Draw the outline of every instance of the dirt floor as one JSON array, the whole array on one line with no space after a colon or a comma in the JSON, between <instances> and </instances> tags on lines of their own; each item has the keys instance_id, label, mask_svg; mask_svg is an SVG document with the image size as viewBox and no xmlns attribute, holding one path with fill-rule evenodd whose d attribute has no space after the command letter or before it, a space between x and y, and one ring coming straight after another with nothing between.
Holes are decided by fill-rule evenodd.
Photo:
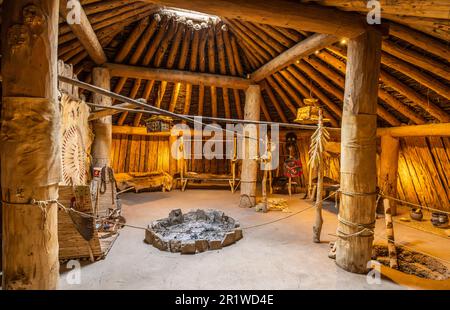
<instances>
[{"instance_id":1,"label":"dirt floor","mask_svg":"<svg viewBox=\"0 0 450 310\"><path fill-rule=\"evenodd\" d=\"M420 253L408 250L404 248L398 247L397 250L397 256L398 270L408 274L417 276L424 279L439 280L446 280L450 278L450 271L443 263L436 259ZM372 259L376 259L385 266L390 266L390 258L387 246L382 246L376 245L373 250L373 254Z\"/></svg>"},{"instance_id":2,"label":"dirt floor","mask_svg":"<svg viewBox=\"0 0 450 310\"><path fill-rule=\"evenodd\" d=\"M92 264L83 264L81 271L81 284L68 284L67 278L69 274L63 265L61 271L60 289L241 289L404 289L405 287L383 278L380 284L369 284L365 275L357 275L346 272L336 266L334 261L327 257L329 247L328 242L333 241L337 223L332 203L328 204L324 213L324 225L322 235L322 244L312 243L312 228L315 210L310 209L284 220L250 229L244 228L284 218L290 214L274 211L265 214L256 212L252 209L238 209L239 193L233 194L224 190L188 190L183 193L179 191L160 193L122 194L123 212L128 224L147 226L151 221L166 217L172 209L180 208L184 211L200 208L206 209L211 208L222 210L228 215L239 221L244 229L244 238L236 244L218 251L211 251L195 255L181 255L177 253L162 252L143 242L144 231L131 228L124 228L106 259ZM450 261L449 240L403 225L395 225L396 238L401 243ZM295 212L310 207L311 203L294 196L288 201L290 211ZM385 224L381 218L377 224L377 235L383 236Z\"/></svg>"}]
</instances>

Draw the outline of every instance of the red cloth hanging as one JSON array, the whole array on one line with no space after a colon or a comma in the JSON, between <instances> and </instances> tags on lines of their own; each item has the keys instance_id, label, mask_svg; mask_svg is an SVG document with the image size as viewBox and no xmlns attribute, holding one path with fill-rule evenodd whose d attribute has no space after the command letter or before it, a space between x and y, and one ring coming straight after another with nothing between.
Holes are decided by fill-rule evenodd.
<instances>
[{"instance_id":1,"label":"red cloth hanging","mask_svg":"<svg viewBox=\"0 0 450 310\"><path fill-rule=\"evenodd\" d=\"M284 175L287 177L292 178L299 177L304 174L303 173L302 163L301 163L300 159L299 159L289 158L291 159L287 159L284 163Z\"/></svg>"}]
</instances>

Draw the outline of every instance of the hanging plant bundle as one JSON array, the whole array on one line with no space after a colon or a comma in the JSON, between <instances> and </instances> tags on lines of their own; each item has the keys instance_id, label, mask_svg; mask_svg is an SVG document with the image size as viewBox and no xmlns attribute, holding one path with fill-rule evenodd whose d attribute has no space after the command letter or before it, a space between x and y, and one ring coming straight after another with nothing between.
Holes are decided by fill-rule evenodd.
<instances>
[{"instance_id":1,"label":"hanging plant bundle","mask_svg":"<svg viewBox=\"0 0 450 310\"><path fill-rule=\"evenodd\" d=\"M330 135L326 128L320 123L318 127L312 136L311 141L309 153L309 159L308 164L312 169L318 166L320 160L325 153L326 155L325 149L325 145L330 139Z\"/></svg>"}]
</instances>

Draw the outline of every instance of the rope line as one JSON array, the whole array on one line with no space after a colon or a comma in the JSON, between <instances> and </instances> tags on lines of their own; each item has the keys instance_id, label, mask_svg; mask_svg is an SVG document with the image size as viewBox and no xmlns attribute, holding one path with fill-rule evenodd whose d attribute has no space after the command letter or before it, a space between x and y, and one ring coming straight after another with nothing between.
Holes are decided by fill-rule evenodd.
<instances>
[{"instance_id":1,"label":"rope line","mask_svg":"<svg viewBox=\"0 0 450 310\"><path fill-rule=\"evenodd\" d=\"M397 221L394 221L396 225L399 224L409 228L417 230L434 236L439 237L444 239L449 240L449 237L439 234L423 229L417 227L412 225L409 225L405 223L400 220L395 220Z\"/></svg>"},{"instance_id":2,"label":"rope line","mask_svg":"<svg viewBox=\"0 0 450 310\"><path fill-rule=\"evenodd\" d=\"M244 230L245 230L259 227L264 226L278 222L289 218L302 213L310 209L317 207L318 204L326 200L331 197L337 193L337 191L334 191L328 196L321 200L322 201L316 202L311 206L303 209L299 211L282 218L281 218L271 221L259 224L254 225L252 226L248 226L241 229Z\"/></svg>"},{"instance_id":3,"label":"rope line","mask_svg":"<svg viewBox=\"0 0 450 310\"><path fill-rule=\"evenodd\" d=\"M450 212L433 208L405 201L397 198L380 193L380 196L387 199L392 200L403 203L404 204L414 206L414 207L430 211L441 213L445 214L450 215Z\"/></svg>"},{"instance_id":4,"label":"rope line","mask_svg":"<svg viewBox=\"0 0 450 310\"><path fill-rule=\"evenodd\" d=\"M336 235L332 234L328 234L337 237L346 239L355 236L368 237L375 236L393 243L397 246L434 258L445 263L450 264L450 261L416 249L405 244L391 239L381 234L375 233L375 221L368 224L361 224L352 222L344 219L338 216L338 221L343 224L349 226L363 228L359 231L351 234L347 234L337 230ZM73 212L80 215L80 216L98 219L96 216L79 211L72 208L68 208L56 200L41 201L32 199L27 203L14 203L1 200L3 203L11 205L35 205L39 207L43 213L43 223L45 223L46 215L46 208L50 203L55 203L66 212ZM279 222L300 214L315 207L320 203L342 191L338 190L333 192L325 198L309 207L303 209L299 211L282 218L271 221L241 228L243 230L247 230L264 226ZM382 197L393 200L424 209L449 214L450 212L440 210L426 207L379 193L377 200L378 200ZM121 226L142 230L146 230L146 227L120 223ZM112 223L117 223L113 221L105 219L99 219L105 222ZM361 235L365 232L369 232L371 235Z\"/></svg>"},{"instance_id":5,"label":"rope line","mask_svg":"<svg viewBox=\"0 0 450 310\"><path fill-rule=\"evenodd\" d=\"M373 196L378 195L378 193L377 191L370 193L355 192L351 192L343 191L340 189L339 191L342 195L351 196Z\"/></svg>"},{"instance_id":6,"label":"rope line","mask_svg":"<svg viewBox=\"0 0 450 310\"><path fill-rule=\"evenodd\" d=\"M65 207L64 205L59 202L57 202L58 206L66 212L73 212L83 217L88 218L99 219L99 218L93 215L89 214L76 210L72 208ZM132 228L143 230L144 230L148 229L145 227L134 225L119 223L119 225ZM112 221L105 218L100 218L101 221L114 224L115 223L117 222L113 221Z\"/></svg>"}]
</instances>

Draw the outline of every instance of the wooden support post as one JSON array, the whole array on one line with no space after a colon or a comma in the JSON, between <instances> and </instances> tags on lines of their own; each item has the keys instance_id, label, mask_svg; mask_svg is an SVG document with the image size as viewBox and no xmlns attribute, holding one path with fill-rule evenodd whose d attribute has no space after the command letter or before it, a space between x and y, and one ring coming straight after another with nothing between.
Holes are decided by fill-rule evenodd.
<instances>
[{"instance_id":1,"label":"wooden support post","mask_svg":"<svg viewBox=\"0 0 450 310\"><path fill-rule=\"evenodd\" d=\"M318 173L317 180L317 187L315 209L315 222L313 228L313 242L320 243L320 239L323 223L322 209L323 205L323 188L324 166L323 168L324 161L323 157L324 155L322 151L319 151L318 157L317 168ZM322 110L319 110L319 127L318 132L322 137L323 133L323 115ZM322 143L322 139L315 142L318 143Z\"/></svg>"},{"instance_id":2,"label":"wooden support post","mask_svg":"<svg viewBox=\"0 0 450 310\"><path fill-rule=\"evenodd\" d=\"M110 166L110 154L112 139L112 116L107 116L93 121L93 132L95 136L92 147L93 161L93 166L98 167ZM104 68L94 68L92 73L93 77L93 84L106 90L110 90L110 79L109 70ZM103 106L112 106L111 98L97 94L94 94L94 103Z\"/></svg>"},{"instance_id":3,"label":"wooden support post","mask_svg":"<svg viewBox=\"0 0 450 310\"><path fill-rule=\"evenodd\" d=\"M244 138L243 149L242 171L241 174L241 192L240 207L254 207L256 204L256 192L258 165L257 159L258 141L253 139ZM244 120L254 120L258 121L260 118L260 103L262 99L261 94L261 90L259 85L252 85L246 90L246 95L244 111ZM248 124L244 126L244 131L245 135L250 135L257 139L257 132L250 134L252 128L257 131L257 126Z\"/></svg>"},{"instance_id":4,"label":"wooden support post","mask_svg":"<svg viewBox=\"0 0 450 310\"><path fill-rule=\"evenodd\" d=\"M3 281L2 288L10 290L21 289L45 290L56 289L59 276L57 215L57 204L51 201L58 200L58 185L61 176L60 139L60 117L57 84L57 54L59 1L49 0L32 1L26 0L5 0L2 7L2 63L3 85L1 144L0 150L3 211ZM31 204L31 200L44 202Z\"/></svg>"},{"instance_id":5,"label":"wooden support post","mask_svg":"<svg viewBox=\"0 0 450 310\"><path fill-rule=\"evenodd\" d=\"M389 200L390 199L383 199L384 212L385 216L386 231L386 235L388 243L388 247L390 267L394 269L398 269L398 262L394 236L394 231L392 217L392 211L391 207L392 205Z\"/></svg>"},{"instance_id":6,"label":"wooden support post","mask_svg":"<svg viewBox=\"0 0 450 310\"><path fill-rule=\"evenodd\" d=\"M173 176L178 172L178 160L174 157L173 157L171 152L170 151L169 162L169 173L172 177ZM169 149L171 150L173 145L178 142L177 141L178 137L174 135L171 135L169 138Z\"/></svg>"},{"instance_id":7,"label":"wooden support post","mask_svg":"<svg viewBox=\"0 0 450 310\"><path fill-rule=\"evenodd\" d=\"M379 186L382 192L387 195L396 198L397 194L397 174L398 170L399 148L399 139L388 135L383 135L381 138L381 154L380 167ZM390 205L391 212L392 216L396 214L396 204L393 200ZM379 211L383 210L381 206Z\"/></svg>"},{"instance_id":8,"label":"wooden support post","mask_svg":"<svg viewBox=\"0 0 450 310\"><path fill-rule=\"evenodd\" d=\"M80 11L76 13L80 15L80 22L67 22L72 31L78 39L92 59L97 65L101 65L106 62L107 62L107 58L100 42L82 6L77 7L76 5L72 4L73 8L70 8L71 5L68 6L68 0L61 0L60 8L60 12L62 17L67 20L72 14L71 9L75 10L79 9Z\"/></svg>"},{"instance_id":9,"label":"wooden support post","mask_svg":"<svg viewBox=\"0 0 450 310\"><path fill-rule=\"evenodd\" d=\"M367 273L367 263L371 258L373 235L367 228L372 229L375 221L376 203L376 133L377 125L376 121L377 97L381 52L381 35L375 31L368 30L366 33L349 41L347 67L341 137L342 144L341 163L341 186L342 196L339 214L338 235L336 257L336 264L347 271L358 273Z\"/></svg>"}]
</instances>

